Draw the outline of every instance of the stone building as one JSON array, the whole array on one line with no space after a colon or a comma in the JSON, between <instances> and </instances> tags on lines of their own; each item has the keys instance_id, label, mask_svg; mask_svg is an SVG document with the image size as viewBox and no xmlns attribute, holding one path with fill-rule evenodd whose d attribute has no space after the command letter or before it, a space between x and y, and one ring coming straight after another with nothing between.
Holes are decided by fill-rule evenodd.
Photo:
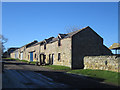
<instances>
[{"instance_id":1,"label":"stone building","mask_svg":"<svg viewBox=\"0 0 120 90\"><path fill-rule=\"evenodd\" d=\"M34 61L38 61L39 57L40 49L40 45L38 41L37 43L36 43L30 47L26 48L26 55L25 60L27 60L31 62Z\"/></svg>"},{"instance_id":2,"label":"stone building","mask_svg":"<svg viewBox=\"0 0 120 90\"><path fill-rule=\"evenodd\" d=\"M19 52L21 52L24 54L19 54L24 57L20 59L30 60L28 61L37 61L41 64L61 65L71 67L72 69L83 68L84 66L83 58L86 56L104 55L110 55L112 54L110 50L104 45L103 44L103 38L101 37L94 31L88 26L84 28L77 31L71 32L72 33L62 34L58 34L57 38L51 37L40 42L37 42L32 45L28 47L25 46L20 48ZM30 59L30 56L33 59L33 60Z\"/></svg>"},{"instance_id":3,"label":"stone building","mask_svg":"<svg viewBox=\"0 0 120 90\"><path fill-rule=\"evenodd\" d=\"M6 58L10 58L11 57L11 53L12 53L16 50L20 48L17 47L13 47L9 48L6 52L3 53L3 57Z\"/></svg>"},{"instance_id":4,"label":"stone building","mask_svg":"<svg viewBox=\"0 0 120 90\"><path fill-rule=\"evenodd\" d=\"M28 60L27 54L28 56L27 52L28 53L27 49L30 47L31 47L39 41L34 40L34 41L27 44L23 46L18 49L16 49L13 53L9 54L11 55L11 58L17 58L21 60Z\"/></svg>"}]
</instances>

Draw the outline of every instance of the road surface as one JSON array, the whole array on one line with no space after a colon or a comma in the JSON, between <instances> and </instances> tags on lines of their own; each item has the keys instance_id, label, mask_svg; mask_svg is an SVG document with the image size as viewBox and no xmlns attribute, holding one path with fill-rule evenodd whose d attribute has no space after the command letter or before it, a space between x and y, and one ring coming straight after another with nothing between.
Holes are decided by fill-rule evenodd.
<instances>
[{"instance_id":1,"label":"road surface","mask_svg":"<svg viewBox=\"0 0 120 90\"><path fill-rule=\"evenodd\" d=\"M43 70L41 71L45 70L49 70L45 68L44 69L39 67L40 66L30 65L29 64L16 61L5 61L4 70L3 75L2 73L3 79L3 87L1 88L65 88L69 86L66 85L61 83L57 83L55 82L51 79L39 73L34 72L34 69L36 72L36 70L38 71Z\"/></svg>"}]
</instances>

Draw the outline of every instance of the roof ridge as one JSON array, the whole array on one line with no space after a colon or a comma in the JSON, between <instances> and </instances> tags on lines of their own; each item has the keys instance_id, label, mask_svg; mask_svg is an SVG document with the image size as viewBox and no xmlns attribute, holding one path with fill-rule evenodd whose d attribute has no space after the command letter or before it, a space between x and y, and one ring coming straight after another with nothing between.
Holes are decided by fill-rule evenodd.
<instances>
[{"instance_id":1,"label":"roof ridge","mask_svg":"<svg viewBox=\"0 0 120 90\"><path fill-rule=\"evenodd\" d=\"M81 31L87 28L91 28L88 26L86 27L85 27L81 29L68 33L67 34L72 36L80 31Z\"/></svg>"}]
</instances>

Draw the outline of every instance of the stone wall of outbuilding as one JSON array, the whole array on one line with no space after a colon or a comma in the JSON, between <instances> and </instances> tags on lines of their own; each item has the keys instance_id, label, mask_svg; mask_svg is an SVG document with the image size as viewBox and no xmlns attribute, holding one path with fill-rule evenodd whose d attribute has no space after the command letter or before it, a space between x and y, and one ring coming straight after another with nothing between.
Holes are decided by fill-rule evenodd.
<instances>
[{"instance_id":1,"label":"stone wall of outbuilding","mask_svg":"<svg viewBox=\"0 0 120 90\"><path fill-rule=\"evenodd\" d=\"M13 51L10 55L11 58L15 58L15 53Z\"/></svg>"},{"instance_id":2,"label":"stone wall of outbuilding","mask_svg":"<svg viewBox=\"0 0 120 90\"><path fill-rule=\"evenodd\" d=\"M109 56L111 55L106 55L104 56L85 56L84 59L84 69L93 69L106 70L118 72L120 72L120 66L119 68L120 62L120 56L113 55Z\"/></svg>"},{"instance_id":3,"label":"stone wall of outbuilding","mask_svg":"<svg viewBox=\"0 0 120 90\"><path fill-rule=\"evenodd\" d=\"M61 44L62 45L58 46L58 41L52 42L54 43L49 43L46 45L46 49L44 49L44 45L43 44L40 48L40 53L44 53L46 56L45 63L49 63L49 54L51 57L53 53L54 56L53 65L61 65L71 67L71 38L66 38L61 40ZM60 60L58 60L58 53L60 53Z\"/></svg>"},{"instance_id":4,"label":"stone wall of outbuilding","mask_svg":"<svg viewBox=\"0 0 120 90\"><path fill-rule=\"evenodd\" d=\"M30 60L30 52L33 52L33 61L38 61L39 59L39 55L40 45L39 44L37 45L26 48L25 53L25 57L26 55L25 60L31 61ZM36 57L35 58L35 56L36 56Z\"/></svg>"}]
</instances>

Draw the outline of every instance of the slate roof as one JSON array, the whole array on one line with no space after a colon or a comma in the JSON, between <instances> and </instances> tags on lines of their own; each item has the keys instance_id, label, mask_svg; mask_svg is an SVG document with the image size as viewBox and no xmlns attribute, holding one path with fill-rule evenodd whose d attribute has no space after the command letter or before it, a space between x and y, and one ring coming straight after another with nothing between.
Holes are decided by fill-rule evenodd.
<instances>
[{"instance_id":1,"label":"slate roof","mask_svg":"<svg viewBox=\"0 0 120 90\"><path fill-rule=\"evenodd\" d=\"M26 46L30 46L38 42L39 41L35 40L31 42L19 48L21 48L25 46L28 47Z\"/></svg>"},{"instance_id":2,"label":"slate roof","mask_svg":"<svg viewBox=\"0 0 120 90\"><path fill-rule=\"evenodd\" d=\"M59 37L62 39L69 34L58 34L58 38Z\"/></svg>"},{"instance_id":3,"label":"slate roof","mask_svg":"<svg viewBox=\"0 0 120 90\"><path fill-rule=\"evenodd\" d=\"M47 42L48 44L51 40L52 42L52 39L55 37L51 37L47 39L45 39L46 44Z\"/></svg>"},{"instance_id":4,"label":"slate roof","mask_svg":"<svg viewBox=\"0 0 120 90\"><path fill-rule=\"evenodd\" d=\"M45 43L44 39L43 41L41 41L37 43L36 43L33 45L31 46L34 46L39 44L42 45L40 44Z\"/></svg>"},{"instance_id":5,"label":"slate roof","mask_svg":"<svg viewBox=\"0 0 120 90\"><path fill-rule=\"evenodd\" d=\"M52 43L59 40L60 39L69 38L81 31L86 29L89 28L92 30L89 26L86 27L79 30L75 31L65 34L61 34L60 32L56 38L55 37L51 37L47 39L45 39L42 41L38 42L31 46L39 45L37 44L44 45L45 44ZM92 31L97 34L95 35L98 35L100 37L95 31ZM32 42L31 41L31 43L32 43ZM29 42L29 44L30 44L30 43Z\"/></svg>"},{"instance_id":6,"label":"slate roof","mask_svg":"<svg viewBox=\"0 0 120 90\"><path fill-rule=\"evenodd\" d=\"M10 53L14 52L16 50L20 48L18 47L12 47L8 49L7 52Z\"/></svg>"},{"instance_id":7,"label":"slate roof","mask_svg":"<svg viewBox=\"0 0 120 90\"><path fill-rule=\"evenodd\" d=\"M58 37L54 38L53 37L49 43L52 43L59 40L59 35L61 38L62 39L71 37L77 33L87 28L91 28L88 26L86 27L76 31L65 34L58 34ZM96 32L96 34L97 34L97 33Z\"/></svg>"},{"instance_id":8,"label":"slate roof","mask_svg":"<svg viewBox=\"0 0 120 90\"><path fill-rule=\"evenodd\" d=\"M48 43L54 39L54 37L49 37L51 38L45 39L44 40L34 44L33 46L38 45L38 44L42 45L46 43Z\"/></svg>"},{"instance_id":9,"label":"slate roof","mask_svg":"<svg viewBox=\"0 0 120 90\"><path fill-rule=\"evenodd\" d=\"M83 30L87 28L91 28L88 26L87 27L80 29L79 30L68 33L67 32L68 36L66 37L70 37L74 35Z\"/></svg>"}]
</instances>

